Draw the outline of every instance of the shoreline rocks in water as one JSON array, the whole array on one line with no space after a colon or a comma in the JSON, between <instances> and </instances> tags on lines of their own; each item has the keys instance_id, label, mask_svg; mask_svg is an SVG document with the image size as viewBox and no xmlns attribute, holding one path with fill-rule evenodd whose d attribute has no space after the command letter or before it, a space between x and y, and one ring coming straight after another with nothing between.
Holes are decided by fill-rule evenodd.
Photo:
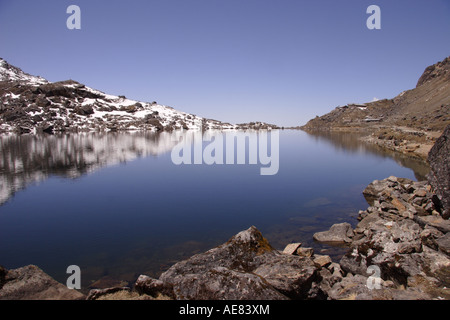
<instances>
[{"instance_id":1,"label":"shoreline rocks in water","mask_svg":"<svg viewBox=\"0 0 450 320\"><path fill-rule=\"evenodd\" d=\"M371 183L363 192L370 206L364 211L359 211L359 222L354 230L346 223L335 225L328 230L314 235L315 239L337 244L346 243L350 249L338 263L332 262L329 256L315 255L311 248L302 248L300 243L289 244L283 253L273 249L259 231L254 227L240 233L221 246L176 264L157 279L141 276L136 284L137 291L155 296L162 294L178 299L256 299L282 300L287 299L329 299L333 300L350 299L416 300L421 299L450 299L450 247L450 221L445 217L449 204L445 201L448 194L448 143L450 129L447 128L434 152L430 152L431 173L430 184L425 181L417 182L408 179L393 177Z\"/></svg>"},{"instance_id":2,"label":"shoreline rocks in water","mask_svg":"<svg viewBox=\"0 0 450 320\"><path fill-rule=\"evenodd\" d=\"M373 181L363 192L369 204L367 209L359 212L358 223L354 229L347 223L335 225L328 230L314 235L315 240L348 245L349 251L337 262L333 262L329 256L315 254L311 248L303 248L300 243L289 244L283 252L275 250L255 226L241 232L222 245L175 264L155 280L143 274L137 280L134 288L113 288L91 291L87 299L135 300L152 299L197 300L287 300L291 299L368 300L433 300L450 299L450 230L448 188L449 183L448 164L450 129L447 128L435 149L430 154L431 171L428 182L394 177ZM84 299L83 295L58 283L34 265L10 271L0 268L0 299Z\"/></svg>"}]
</instances>

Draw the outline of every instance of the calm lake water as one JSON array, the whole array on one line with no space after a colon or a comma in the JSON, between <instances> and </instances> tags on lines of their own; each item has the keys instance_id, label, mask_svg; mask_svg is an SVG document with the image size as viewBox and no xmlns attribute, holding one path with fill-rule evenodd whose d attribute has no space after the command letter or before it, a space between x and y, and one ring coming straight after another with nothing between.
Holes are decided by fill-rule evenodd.
<instances>
[{"instance_id":1,"label":"calm lake water","mask_svg":"<svg viewBox=\"0 0 450 320\"><path fill-rule=\"evenodd\" d=\"M134 282L141 273L156 277L174 263L223 243L237 233L255 225L277 250L292 242L301 242L319 252L330 254L337 259L343 250L314 243L312 236L314 232L326 230L333 224L346 221L355 225L358 210L368 208L362 192L371 181L393 175L418 180L423 180L428 169L425 164L402 156L384 153L375 147L361 145L356 135L334 134L310 135L301 131L280 131L279 136L279 169L277 175L260 175L261 164L221 165L174 165L171 149L177 144L176 133L120 133L31 136L0 136L0 264L9 269L34 264L64 284L67 278L66 270L69 265L77 265L81 267L83 288L100 285L97 280L120 280Z\"/></svg>"}]
</instances>

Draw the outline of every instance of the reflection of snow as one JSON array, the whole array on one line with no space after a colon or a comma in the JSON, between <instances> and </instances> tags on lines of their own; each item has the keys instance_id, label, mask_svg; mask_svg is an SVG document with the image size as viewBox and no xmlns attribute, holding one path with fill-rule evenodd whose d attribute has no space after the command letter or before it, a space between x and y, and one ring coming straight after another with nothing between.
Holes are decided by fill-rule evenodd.
<instances>
[{"instance_id":1,"label":"reflection of snow","mask_svg":"<svg viewBox=\"0 0 450 320\"><path fill-rule=\"evenodd\" d=\"M169 152L176 144L175 133L164 132L160 134L137 132L127 132L118 134L112 133L90 134L85 133L80 134L45 136L18 136L14 135L0 136L1 153L0 158L0 204L4 203L16 192L31 184L45 180L50 175L60 175L70 178L75 178L103 167L134 160L139 157L156 156Z\"/></svg>"}]
</instances>

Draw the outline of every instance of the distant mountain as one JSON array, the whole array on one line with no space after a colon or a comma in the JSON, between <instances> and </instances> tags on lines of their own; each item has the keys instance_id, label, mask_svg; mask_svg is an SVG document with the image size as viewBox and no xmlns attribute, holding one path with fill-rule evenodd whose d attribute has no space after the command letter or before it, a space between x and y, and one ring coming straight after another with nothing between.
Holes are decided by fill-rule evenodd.
<instances>
[{"instance_id":1,"label":"distant mountain","mask_svg":"<svg viewBox=\"0 0 450 320\"><path fill-rule=\"evenodd\" d=\"M362 104L350 104L338 107L332 111L320 117L310 120L307 124L300 128L307 131L322 130L348 130L374 128L385 126L390 127L397 126L426 131L437 131L442 132L448 123L450 125L450 56L445 59L431 66L427 67L417 84L416 88L402 92L394 98L375 101Z\"/></svg>"},{"instance_id":2,"label":"distant mountain","mask_svg":"<svg viewBox=\"0 0 450 320\"><path fill-rule=\"evenodd\" d=\"M0 133L16 132L21 133L79 131L122 131L126 130L169 131L183 129L207 130L214 129L220 130L235 129L265 129L276 128L276 126L263 123L254 123L239 125L235 125L201 117L176 110L170 107L161 105L156 102L144 102L128 99L124 96L109 95L72 80L51 83L43 78L27 74L17 67L10 65L4 60L0 58Z\"/></svg>"}]
</instances>

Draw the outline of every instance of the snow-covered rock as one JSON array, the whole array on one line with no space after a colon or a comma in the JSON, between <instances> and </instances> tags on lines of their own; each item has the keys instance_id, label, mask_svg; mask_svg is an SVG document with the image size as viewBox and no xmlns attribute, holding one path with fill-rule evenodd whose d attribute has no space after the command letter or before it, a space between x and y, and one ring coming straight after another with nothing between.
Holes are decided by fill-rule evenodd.
<instances>
[{"instance_id":1,"label":"snow-covered rock","mask_svg":"<svg viewBox=\"0 0 450 320\"><path fill-rule=\"evenodd\" d=\"M201 117L184 112L178 111L168 106L161 105L156 102L141 102L121 96L110 95L94 89L72 80L57 82L52 83L40 77L30 75L0 59L0 133L15 132L23 133L79 131L112 131L135 130L161 131L184 130L203 130L216 129L220 130L235 129L247 129L256 127L248 124L235 125ZM256 128L271 129L277 127L258 122Z\"/></svg>"}]
</instances>

